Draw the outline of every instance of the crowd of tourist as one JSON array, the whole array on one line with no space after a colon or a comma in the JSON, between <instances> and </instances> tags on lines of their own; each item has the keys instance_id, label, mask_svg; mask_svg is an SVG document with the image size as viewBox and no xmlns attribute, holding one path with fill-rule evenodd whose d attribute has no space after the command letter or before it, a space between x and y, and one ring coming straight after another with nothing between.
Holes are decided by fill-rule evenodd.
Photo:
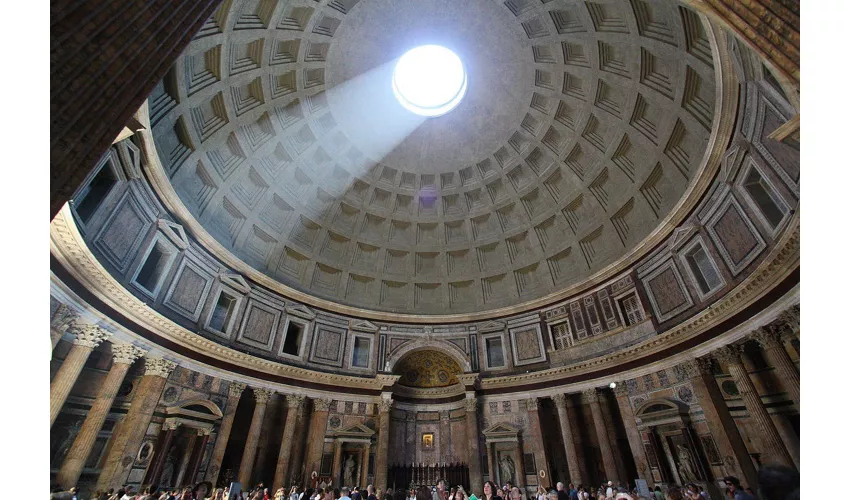
<instances>
[{"instance_id":1,"label":"crowd of tourist","mask_svg":"<svg viewBox=\"0 0 850 500\"><path fill-rule=\"evenodd\" d=\"M711 496L702 485L691 483L683 486L669 485L664 489L658 486L646 494L641 494L636 485L631 490L614 480L595 486L558 482L552 491L538 485L535 493L527 492L509 482L500 487L491 481L484 482L478 492L467 492L462 486L450 487L441 479L437 484L431 487L423 486L407 490L388 488L385 492L370 485L361 490L358 486L336 488L321 482L316 488L293 486L289 489L279 488L273 493L261 483L249 490L231 491L227 488L213 488L209 482L203 482L191 487L161 490L148 486L137 492L131 485L116 490L97 491L91 496L82 499L75 488L65 491L54 491L50 500L710 500ZM731 476L724 477L725 490L721 492L731 500L799 500L799 472L785 467L764 467L759 474L759 483L756 490L742 485L738 478Z\"/></svg>"}]
</instances>

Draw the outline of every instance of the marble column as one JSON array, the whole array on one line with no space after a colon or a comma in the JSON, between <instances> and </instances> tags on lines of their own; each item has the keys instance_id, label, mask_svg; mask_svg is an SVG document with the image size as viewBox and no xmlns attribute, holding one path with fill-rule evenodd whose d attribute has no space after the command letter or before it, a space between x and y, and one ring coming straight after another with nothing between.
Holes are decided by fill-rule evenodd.
<instances>
[{"instance_id":1,"label":"marble column","mask_svg":"<svg viewBox=\"0 0 850 500\"><path fill-rule=\"evenodd\" d=\"M341 468L342 464L342 441L338 440L334 440L334 450L332 463L331 482L332 486L337 488L342 486Z\"/></svg>"},{"instance_id":2,"label":"marble column","mask_svg":"<svg viewBox=\"0 0 850 500\"><path fill-rule=\"evenodd\" d=\"M324 439L327 428L328 416L331 400L327 399L313 399L313 410L310 422L310 430L308 443L307 464L305 471L305 479L310 477L313 471L319 474L324 445Z\"/></svg>"},{"instance_id":3,"label":"marble column","mask_svg":"<svg viewBox=\"0 0 850 500\"><path fill-rule=\"evenodd\" d=\"M197 443L197 438L198 434L196 429L186 429L191 431L188 436L186 447L180 460L178 468L177 478L174 485L183 485L189 483L189 478L185 477L189 468L192 456L195 452L195 447Z\"/></svg>"},{"instance_id":4,"label":"marble column","mask_svg":"<svg viewBox=\"0 0 850 500\"><path fill-rule=\"evenodd\" d=\"M247 490L253 487L253 483L251 483L253 471L263 420L268 402L274 391L266 389L253 388L255 402L255 406L240 464L238 477L243 489Z\"/></svg>"},{"instance_id":5,"label":"marble column","mask_svg":"<svg viewBox=\"0 0 850 500\"><path fill-rule=\"evenodd\" d=\"M451 460L450 433L450 415L449 411L442 411L439 413L440 417L439 439L440 443L440 457L438 461L442 463L449 463Z\"/></svg>"},{"instance_id":6,"label":"marble column","mask_svg":"<svg viewBox=\"0 0 850 500\"><path fill-rule=\"evenodd\" d=\"M769 364L774 368L777 379L781 387L788 395L795 405L800 409L800 380L799 373L793 361L792 361L780 339L781 329L777 328L761 328L751 334L751 338L756 341L762 348Z\"/></svg>"},{"instance_id":7,"label":"marble column","mask_svg":"<svg viewBox=\"0 0 850 500\"><path fill-rule=\"evenodd\" d=\"M229 439L238 404L242 393L247 385L237 382L230 382L228 389L228 395L213 451L208 468L206 472L206 479L215 487L217 483L221 465Z\"/></svg>"},{"instance_id":8,"label":"marble column","mask_svg":"<svg viewBox=\"0 0 850 500\"><path fill-rule=\"evenodd\" d=\"M187 473L186 480L187 484L196 484L198 481L197 475L211 434L211 429L204 428L197 430L198 441L195 447L195 452L192 457L190 463Z\"/></svg>"},{"instance_id":9,"label":"marble column","mask_svg":"<svg viewBox=\"0 0 850 500\"><path fill-rule=\"evenodd\" d=\"M294 439L288 474L288 482L304 485L307 478L304 473L305 462L306 460L304 448L307 437L308 424L305 414L306 402L306 398L297 409Z\"/></svg>"},{"instance_id":10,"label":"marble column","mask_svg":"<svg viewBox=\"0 0 850 500\"><path fill-rule=\"evenodd\" d=\"M653 485L654 483L643 447L643 442L639 432L633 410L631 406L627 389L624 383L620 383L615 387L614 391L628 441L631 454L635 464L639 478L646 480L649 485ZM625 482L624 478L621 482Z\"/></svg>"},{"instance_id":11,"label":"marble column","mask_svg":"<svg viewBox=\"0 0 850 500\"><path fill-rule=\"evenodd\" d=\"M541 470L545 471L547 481L551 478L551 472L549 466L542 434L539 413L539 400L536 398L530 398L526 400L529 417L529 431L531 439L531 444L534 454L536 465L535 475Z\"/></svg>"},{"instance_id":12,"label":"marble column","mask_svg":"<svg viewBox=\"0 0 850 500\"><path fill-rule=\"evenodd\" d=\"M75 336L72 347L51 382L50 391L50 425L52 426L59 414L69 394L92 351L104 340L112 334L97 326L72 319L67 330Z\"/></svg>"},{"instance_id":13,"label":"marble column","mask_svg":"<svg viewBox=\"0 0 850 500\"><path fill-rule=\"evenodd\" d=\"M370 446L366 445L361 452L360 484L358 485L364 492L368 482L368 465Z\"/></svg>"},{"instance_id":14,"label":"marble column","mask_svg":"<svg viewBox=\"0 0 850 500\"><path fill-rule=\"evenodd\" d=\"M469 451L468 456L469 473L471 492L479 493L483 494L483 478L481 470L481 460L479 446L478 411L478 400L473 396L468 393L464 402L466 411L467 434Z\"/></svg>"},{"instance_id":15,"label":"marble column","mask_svg":"<svg viewBox=\"0 0 850 500\"><path fill-rule=\"evenodd\" d=\"M688 377L697 401L702 409L705 421L721 456L725 473L737 477L751 485L758 484L758 474L741 435L716 382L711 365L711 359L705 358L698 358L681 364L683 371Z\"/></svg>"},{"instance_id":16,"label":"marble column","mask_svg":"<svg viewBox=\"0 0 850 500\"><path fill-rule=\"evenodd\" d=\"M568 468L570 477L568 482L576 484L580 484L584 482L582 476L575 443L567 408L567 400L565 394L554 394L552 398L557 408L563 443L565 449Z\"/></svg>"},{"instance_id":17,"label":"marble column","mask_svg":"<svg viewBox=\"0 0 850 500\"><path fill-rule=\"evenodd\" d=\"M748 413L755 423L760 432L760 439L764 447L762 463L783 465L794 467L793 460L784 445L771 418L763 404L759 395L741 359L742 347L738 345L730 345L717 350L713 354L718 361L727 365L730 374L735 382Z\"/></svg>"},{"instance_id":18,"label":"marble column","mask_svg":"<svg viewBox=\"0 0 850 500\"><path fill-rule=\"evenodd\" d=\"M119 389L130 367L136 359L144 355L145 351L130 344L118 343L112 343L113 362L85 419L56 477L56 482L66 489L75 486L81 474L86 461L109 412Z\"/></svg>"},{"instance_id":19,"label":"marble column","mask_svg":"<svg viewBox=\"0 0 850 500\"><path fill-rule=\"evenodd\" d=\"M617 472L617 478L621 483L626 484L629 480L629 478L624 459L624 452L620 448L616 430L615 415L615 411L606 395L606 390L602 389L599 393L600 404L604 423L607 430L614 460Z\"/></svg>"},{"instance_id":20,"label":"marble column","mask_svg":"<svg viewBox=\"0 0 850 500\"><path fill-rule=\"evenodd\" d=\"M51 318L50 328L52 349L54 349L61 339L65 331L71 322L78 319L78 315L65 304L61 304Z\"/></svg>"},{"instance_id":21,"label":"marble column","mask_svg":"<svg viewBox=\"0 0 850 500\"><path fill-rule=\"evenodd\" d=\"M599 446L602 457L604 471L606 476L605 480L618 481L616 465L614 459L608 432L606 428L599 399L599 395L596 389L587 389L582 392L583 399L590 407Z\"/></svg>"},{"instance_id":22,"label":"marble column","mask_svg":"<svg viewBox=\"0 0 850 500\"><path fill-rule=\"evenodd\" d=\"M146 475L144 483L149 484L159 484L163 467L175 435L176 431L181 424L180 423L166 420L161 429L162 438L153 460Z\"/></svg>"},{"instance_id":23,"label":"marble column","mask_svg":"<svg viewBox=\"0 0 850 500\"><path fill-rule=\"evenodd\" d=\"M176 366L175 362L160 358L146 357L145 362L145 372L136 389L136 393L124 418L113 433L109 447L109 451L103 463L103 467L94 489L107 490L111 488L119 488L125 483L148 428L151 418L160 398L168 377Z\"/></svg>"},{"instance_id":24,"label":"marble column","mask_svg":"<svg viewBox=\"0 0 850 500\"><path fill-rule=\"evenodd\" d=\"M390 414L393 402L391 398L383 396L378 404L378 431L375 462L374 484L376 488L386 491L387 485L387 466L390 426Z\"/></svg>"},{"instance_id":25,"label":"marble column","mask_svg":"<svg viewBox=\"0 0 850 500\"><path fill-rule=\"evenodd\" d=\"M290 395L286 395L287 407L283 424L283 433L273 483L275 489L287 486L287 480L286 475L289 469L292 447L292 443L294 434L297 415L304 403L304 396Z\"/></svg>"}]
</instances>

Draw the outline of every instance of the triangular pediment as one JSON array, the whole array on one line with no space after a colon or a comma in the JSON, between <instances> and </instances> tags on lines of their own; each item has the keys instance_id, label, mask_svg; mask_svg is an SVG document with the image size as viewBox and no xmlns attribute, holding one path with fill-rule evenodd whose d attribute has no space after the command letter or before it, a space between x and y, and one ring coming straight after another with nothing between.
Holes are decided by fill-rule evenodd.
<instances>
[{"instance_id":1,"label":"triangular pediment","mask_svg":"<svg viewBox=\"0 0 850 500\"><path fill-rule=\"evenodd\" d=\"M669 247L671 250L675 250L688 241L698 228L694 225L688 225L675 228L669 243Z\"/></svg>"},{"instance_id":2,"label":"triangular pediment","mask_svg":"<svg viewBox=\"0 0 850 500\"><path fill-rule=\"evenodd\" d=\"M505 323L503 322L490 320L483 323L478 326L478 330L481 332L501 331L505 329Z\"/></svg>"},{"instance_id":3,"label":"triangular pediment","mask_svg":"<svg viewBox=\"0 0 850 500\"><path fill-rule=\"evenodd\" d=\"M370 321L357 319L358 320L351 320L349 324L349 328L355 331L368 332L373 333L378 331L378 327Z\"/></svg>"},{"instance_id":4,"label":"triangular pediment","mask_svg":"<svg viewBox=\"0 0 850 500\"><path fill-rule=\"evenodd\" d=\"M316 315L312 310L303 305L299 304L285 306L285 309L287 314L302 318L302 319L311 320L315 319Z\"/></svg>"},{"instance_id":5,"label":"triangular pediment","mask_svg":"<svg viewBox=\"0 0 850 500\"><path fill-rule=\"evenodd\" d=\"M491 426L482 432L487 437L501 437L516 436L522 431L518 428L506 423L496 423Z\"/></svg>"},{"instance_id":6,"label":"triangular pediment","mask_svg":"<svg viewBox=\"0 0 850 500\"><path fill-rule=\"evenodd\" d=\"M360 438L370 438L376 433L361 423L357 423L348 427L335 431L334 434L337 437Z\"/></svg>"},{"instance_id":7,"label":"triangular pediment","mask_svg":"<svg viewBox=\"0 0 850 500\"><path fill-rule=\"evenodd\" d=\"M158 219L157 224L158 228L177 246L181 249L185 249L189 246L189 242L185 232L182 226L173 222L163 219Z\"/></svg>"},{"instance_id":8,"label":"triangular pediment","mask_svg":"<svg viewBox=\"0 0 850 500\"><path fill-rule=\"evenodd\" d=\"M220 273L219 276L221 282L229 286L242 293L246 294L250 292L250 287L246 280L241 275L233 273Z\"/></svg>"},{"instance_id":9,"label":"triangular pediment","mask_svg":"<svg viewBox=\"0 0 850 500\"><path fill-rule=\"evenodd\" d=\"M739 170L746 152L744 149L737 145L735 145L728 150L724 155L722 159L720 171L720 180L725 183L732 184Z\"/></svg>"}]
</instances>

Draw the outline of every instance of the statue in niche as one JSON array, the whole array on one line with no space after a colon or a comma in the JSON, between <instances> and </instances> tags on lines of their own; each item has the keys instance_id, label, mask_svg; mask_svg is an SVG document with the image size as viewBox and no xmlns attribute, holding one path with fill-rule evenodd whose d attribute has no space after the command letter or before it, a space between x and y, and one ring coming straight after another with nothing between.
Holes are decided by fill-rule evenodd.
<instances>
[{"instance_id":1,"label":"statue in niche","mask_svg":"<svg viewBox=\"0 0 850 500\"><path fill-rule=\"evenodd\" d=\"M175 472L175 466L177 459L177 447L175 443L169 449L162 471L160 480L160 484L165 485L172 486L173 477Z\"/></svg>"},{"instance_id":2,"label":"statue in niche","mask_svg":"<svg viewBox=\"0 0 850 500\"><path fill-rule=\"evenodd\" d=\"M678 468L681 481L684 483L694 482L698 480L694 470L692 457L688 449L681 445L677 445Z\"/></svg>"},{"instance_id":3,"label":"statue in niche","mask_svg":"<svg viewBox=\"0 0 850 500\"><path fill-rule=\"evenodd\" d=\"M353 455L348 455L343 467L344 472L343 475L343 485L348 486L352 486L356 484L354 476L355 463Z\"/></svg>"},{"instance_id":4,"label":"statue in niche","mask_svg":"<svg viewBox=\"0 0 850 500\"><path fill-rule=\"evenodd\" d=\"M501 459L499 463L501 473L500 478L501 483L504 484L509 482L514 483L515 481L515 466L513 461L509 454L503 454Z\"/></svg>"}]
</instances>

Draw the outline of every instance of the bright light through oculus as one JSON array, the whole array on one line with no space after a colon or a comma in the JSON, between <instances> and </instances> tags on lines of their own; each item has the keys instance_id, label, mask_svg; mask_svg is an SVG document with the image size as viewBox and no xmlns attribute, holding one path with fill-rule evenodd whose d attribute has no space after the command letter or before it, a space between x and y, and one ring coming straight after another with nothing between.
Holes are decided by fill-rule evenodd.
<instances>
[{"instance_id":1,"label":"bright light through oculus","mask_svg":"<svg viewBox=\"0 0 850 500\"><path fill-rule=\"evenodd\" d=\"M432 117L443 115L456 107L464 96L467 86L467 76L460 58L453 52L445 47L434 45L427 45L414 48L403 55L398 61L393 72L392 84L394 93L398 101L408 110L421 116Z\"/></svg>"}]
</instances>

